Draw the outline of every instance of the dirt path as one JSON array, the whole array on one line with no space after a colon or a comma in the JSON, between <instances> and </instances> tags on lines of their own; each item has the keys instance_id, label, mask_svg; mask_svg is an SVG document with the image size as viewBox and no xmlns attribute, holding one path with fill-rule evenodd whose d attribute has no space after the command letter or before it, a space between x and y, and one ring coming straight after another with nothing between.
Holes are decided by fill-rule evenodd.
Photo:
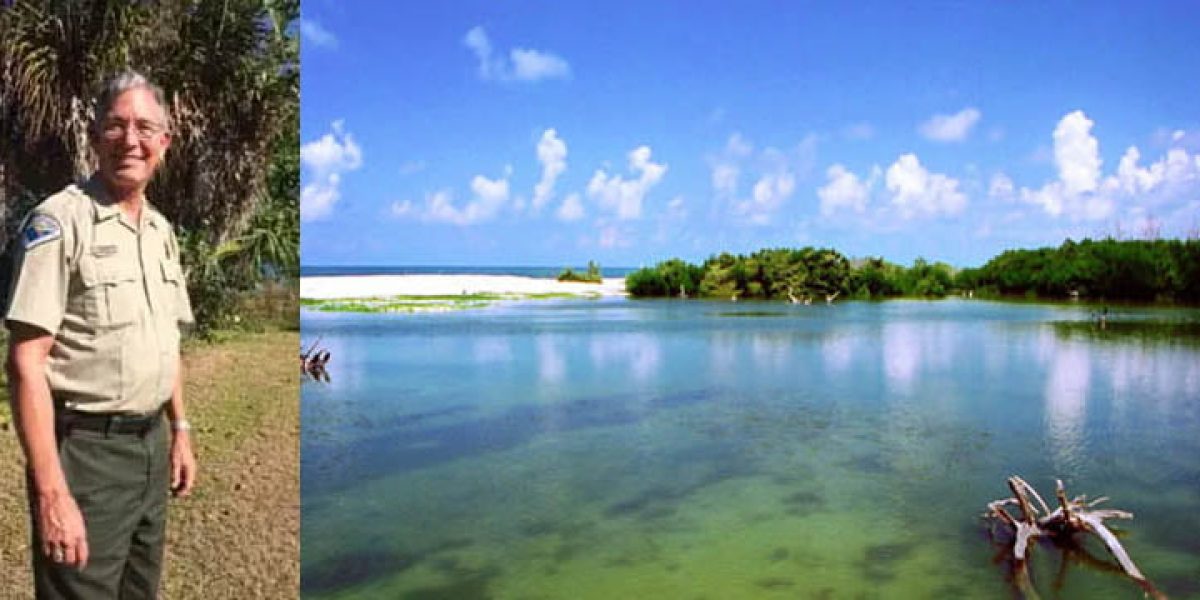
<instances>
[{"instance_id":1,"label":"dirt path","mask_svg":"<svg viewBox=\"0 0 1200 600\"><path fill-rule=\"evenodd\" d=\"M200 468L200 485L189 499L172 501L168 528L167 567L162 590L163 599L238 598L296 598L299 590L299 431L298 376L295 360L300 338L295 331L241 336L223 344L194 346L185 350L186 396ZM0 598L32 598L28 553L28 520L24 493L23 458L5 406L0 417Z\"/></svg>"}]
</instances>

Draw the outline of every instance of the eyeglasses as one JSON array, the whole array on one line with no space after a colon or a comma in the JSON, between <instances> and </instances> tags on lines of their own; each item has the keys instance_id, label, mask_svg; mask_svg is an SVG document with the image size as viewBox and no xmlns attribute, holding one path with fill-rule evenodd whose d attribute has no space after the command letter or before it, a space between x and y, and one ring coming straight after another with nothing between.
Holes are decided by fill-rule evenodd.
<instances>
[{"instance_id":1,"label":"eyeglasses","mask_svg":"<svg viewBox=\"0 0 1200 600\"><path fill-rule=\"evenodd\" d=\"M119 140L125 138L131 127L139 140L146 141L151 139L155 136L166 131L165 126L148 120L138 120L131 124L120 121L111 121L104 124L100 132L104 138L111 141Z\"/></svg>"}]
</instances>

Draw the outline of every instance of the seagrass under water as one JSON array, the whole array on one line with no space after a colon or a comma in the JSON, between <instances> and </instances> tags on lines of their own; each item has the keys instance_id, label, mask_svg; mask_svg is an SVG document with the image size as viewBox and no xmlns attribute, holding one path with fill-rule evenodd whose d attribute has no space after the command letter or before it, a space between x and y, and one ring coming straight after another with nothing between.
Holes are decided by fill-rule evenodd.
<instances>
[{"instance_id":1,"label":"seagrass under water","mask_svg":"<svg viewBox=\"0 0 1200 600\"><path fill-rule=\"evenodd\" d=\"M331 384L306 383L302 390L302 589L310 598L771 598L1012 597L1005 566L979 518L987 501L1005 495L1004 477L1015 472L1044 487L1060 476L1072 491L1113 497L1115 505L1136 513L1122 541L1147 576L1174 598L1200 596L1200 544L1194 534L1200 524L1200 343L1172 329L1161 335L1122 335L1089 327L1086 308L959 301L851 303L830 306L609 299L537 302L437 315L302 314L302 331L332 351ZM1136 586L1105 567L1113 562L1100 546L1087 545L1069 556L1047 546L1034 549L1034 585L1058 597L1137 597ZM1114 319L1195 320L1195 311L1124 309Z\"/></svg>"}]
</instances>

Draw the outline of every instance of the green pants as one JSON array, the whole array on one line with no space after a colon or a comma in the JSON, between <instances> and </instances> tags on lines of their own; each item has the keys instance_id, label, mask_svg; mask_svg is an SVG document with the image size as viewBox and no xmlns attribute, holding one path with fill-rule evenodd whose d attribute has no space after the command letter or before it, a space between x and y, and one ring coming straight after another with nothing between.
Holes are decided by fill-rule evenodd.
<instances>
[{"instance_id":1,"label":"green pants","mask_svg":"<svg viewBox=\"0 0 1200 600\"><path fill-rule=\"evenodd\" d=\"M54 563L44 555L37 526L36 505L30 493L33 537L32 550L37 599L127 600L156 598L161 574L169 482L168 429L160 422L143 435L132 433L110 433L78 429L59 433L59 455L68 485L82 513L85 522L89 551L88 563L84 571Z\"/></svg>"}]
</instances>

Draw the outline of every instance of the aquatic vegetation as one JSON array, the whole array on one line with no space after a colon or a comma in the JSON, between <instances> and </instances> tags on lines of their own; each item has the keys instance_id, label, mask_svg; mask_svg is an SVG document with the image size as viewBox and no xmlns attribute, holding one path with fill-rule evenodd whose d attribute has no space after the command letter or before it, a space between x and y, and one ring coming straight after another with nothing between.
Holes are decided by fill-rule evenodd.
<instances>
[{"instance_id":1,"label":"aquatic vegetation","mask_svg":"<svg viewBox=\"0 0 1200 600\"><path fill-rule=\"evenodd\" d=\"M442 312L485 308L501 301L541 300L599 297L599 292L578 294L564 293L483 293L452 295L403 295L356 298L319 299L301 298L301 306L309 309L327 312L390 313Z\"/></svg>"},{"instance_id":2,"label":"aquatic vegetation","mask_svg":"<svg viewBox=\"0 0 1200 600\"><path fill-rule=\"evenodd\" d=\"M1096 320L1078 321L1058 321L1050 323L1056 334L1067 339L1085 339L1091 341L1114 342L1144 342L1161 343L1166 342L1186 344L1200 344L1200 320L1119 319L1108 319L1102 322Z\"/></svg>"}]
</instances>

